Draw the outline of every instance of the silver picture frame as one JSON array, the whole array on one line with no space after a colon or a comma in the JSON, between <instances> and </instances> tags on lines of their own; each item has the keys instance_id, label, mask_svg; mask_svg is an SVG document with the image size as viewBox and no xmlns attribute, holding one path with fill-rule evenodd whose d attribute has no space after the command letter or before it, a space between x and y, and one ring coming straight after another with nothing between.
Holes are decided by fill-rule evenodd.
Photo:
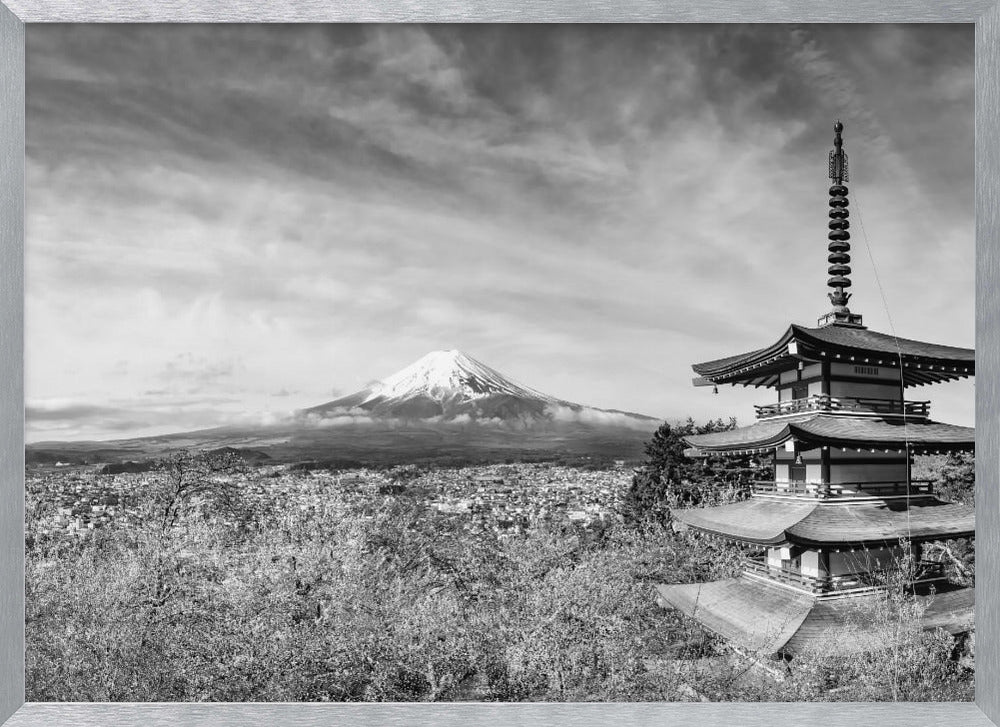
<instances>
[{"instance_id":1,"label":"silver picture frame","mask_svg":"<svg viewBox=\"0 0 1000 727\"><path fill-rule=\"evenodd\" d=\"M478 723L544 725L665 724L729 725L922 726L983 727L1000 723L1000 521L1000 287L1000 72L1000 0L845 0L841 2L766 0L495 0L491 3L468 0L418 0L395 4L385 0L351 0L341 3L304 0L4 0L0 6L0 293L0 599L0 724L16 727L43 725L293 725L465 725ZM975 703L804 703L480 704L70 703L25 703L24 634L24 461L23 316L25 96L25 24L52 22L238 22L740 22L975 23L976 63L976 340L978 384L976 396L978 569L976 616L977 642Z\"/></svg>"}]
</instances>

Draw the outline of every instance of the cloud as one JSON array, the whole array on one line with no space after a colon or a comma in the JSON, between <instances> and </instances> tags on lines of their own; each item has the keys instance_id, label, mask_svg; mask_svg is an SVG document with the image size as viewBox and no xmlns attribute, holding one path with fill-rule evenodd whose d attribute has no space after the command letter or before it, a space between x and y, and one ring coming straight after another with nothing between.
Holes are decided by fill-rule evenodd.
<instances>
[{"instance_id":1,"label":"cloud","mask_svg":"<svg viewBox=\"0 0 1000 727\"><path fill-rule=\"evenodd\" d=\"M29 423L42 422L70 422L91 419L97 417L108 418L119 417L128 411L120 408L81 403L40 402L35 405L25 405L25 418Z\"/></svg>"},{"instance_id":2,"label":"cloud","mask_svg":"<svg viewBox=\"0 0 1000 727\"><path fill-rule=\"evenodd\" d=\"M711 399L690 387L690 364L766 345L792 321L810 324L825 310L825 162L834 117L844 117L853 172L852 209L861 210L855 243L855 300L872 328L887 330L882 291L900 335L965 346L973 343L973 35L968 26L177 26L31 26L27 32L26 385L29 397L94 402L134 399L138 409L170 398L233 397L217 418L252 410L274 415L327 400L438 348L474 349L491 365L570 401L667 417L745 412L761 395L746 391ZM867 240L878 268L881 291L866 253Z\"/></svg>"},{"instance_id":3,"label":"cloud","mask_svg":"<svg viewBox=\"0 0 1000 727\"><path fill-rule=\"evenodd\" d=\"M55 437L62 438L65 433L73 433L77 438L104 439L123 436L137 436L146 433L182 430L186 425L209 426L218 423L218 413L208 409L186 408L182 410L176 409L115 407L84 403L33 402L25 406L26 438L30 441Z\"/></svg>"},{"instance_id":4,"label":"cloud","mask_svg":"<svg viewBox=\"0 0 1000 727\"><path fill-rule=\"evenodd\" d=\"M640 419L628 415L622 412L605 411L588 407L574 408L556 405L548 405L545 413L558 423L577 423L590 425L622 427L642 431L653 431L660 422Z\"/></svg>"},{"instance_id":5,"label":"cloud","mask_svg":"<svg viewBox=\"0 0 1000 727\"><path fill-rule=\"evenodd\" d=\"M362 409L343 408L326 411L321 415L314 413L299 414L296 418L296 423L315 428L327 428L378 424L391 427L398 426L404 422L391 418L374 418L366 411Z\"/></svg>"},{"instance_id":6,"label":"cloud","mask_svg":"<svg viewBox=\"0 0 1000 727\"><path fill-rule=\"evenodd\" d=\"M178 355L166 363L160 373L159 378L166 382L173 383L177 382L192 383L199 387L217 384L233 377L240 364L237 359L221 360L209 360L203 357L198 357L190 353Z\"/></svg>"},{"instance_id":7,"label":"cloud","mask_svg":"<svg viewBox=\"0 0 1000 727\"><path fill-rule=\"evenodd\" d=\"M166 399L159 397L135 402L124 402L120 405L107 405L61 399L28 400L25 409L26 440L34 441L56 438L62 439L72 433L74 439L102 440L151 436L222 426L256 427L277 425L291 421L291 412L247 411L239 399L219 397L185 399L177 397Z\"/></svg>"}]
</instances>

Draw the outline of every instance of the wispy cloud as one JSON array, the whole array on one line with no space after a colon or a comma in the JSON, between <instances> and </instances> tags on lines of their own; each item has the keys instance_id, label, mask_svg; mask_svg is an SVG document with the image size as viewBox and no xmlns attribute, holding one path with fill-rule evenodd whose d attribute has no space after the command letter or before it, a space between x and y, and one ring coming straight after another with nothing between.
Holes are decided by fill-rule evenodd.
<instances>
[{"instance_id":1,"label":"wispy cloud","mask_svg":"<svg viewBox=\"0 0 1000 727\"><path fill-rule=\"evenodd\" d=\"M27 33L27 386L29 398L71 400L95 409L65 418L65 436L91 436L114 417L98 410L121 398L124 410L149 411L149 402L201 398L205 406L180 408L156 426L200 426L195 409L214 412L214 422L256 411L271 417L328 400L330 388L353 391L436 348L464 348L519 380L566 400L663 416L716 416L747 411L760 392L713 397L690 387L690 363L768 344L790 320L809 323L825 310L825 163L833 118L843 118L853 174L852 194L864 217L855 237L855 305L874 329L889 329L864 242L868 239L898 333L958 345L973 344L972 28L968 26L32 26ZM971 421L971 396L958 391L936 414ZM32 415L28 436L44 425Z\"/></svg>"}]
</instances>

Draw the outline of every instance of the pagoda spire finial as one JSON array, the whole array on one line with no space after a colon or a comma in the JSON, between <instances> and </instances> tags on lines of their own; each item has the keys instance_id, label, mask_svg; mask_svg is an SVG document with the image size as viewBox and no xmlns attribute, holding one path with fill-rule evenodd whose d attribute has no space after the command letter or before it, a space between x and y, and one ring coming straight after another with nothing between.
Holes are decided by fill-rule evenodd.
<instances>
[{"instance_id":1,"label":"pagoda spire finial","mask_svg":"<svg viewBox=\"0 0 1000 727\"><path fill-rule=\"evenodd\" d=\"M848 188L843 184L849 180L848 157L843 148L842 132L844 127L839 118L834 125L834 149L829 152L829 176L834 184L829 188L830 200L828 244L830 266L828 270L829 278L826 284L834 290L828 294L834 309L819 320L819 325L837 324L862 326L862 316L850 312L846 305L852 295L844 290L851 286L850 245L848 198Z\"/></svg>"}]
</instances>

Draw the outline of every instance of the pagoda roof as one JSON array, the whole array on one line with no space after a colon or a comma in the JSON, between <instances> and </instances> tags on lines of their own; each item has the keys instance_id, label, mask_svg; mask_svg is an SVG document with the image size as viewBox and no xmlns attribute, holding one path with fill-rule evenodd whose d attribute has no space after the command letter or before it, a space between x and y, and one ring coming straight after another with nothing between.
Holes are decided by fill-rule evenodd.
<instances>
[{"instance_id":1,"label":"pagoda roof","mask_svg":"<svg viewBox=\"0 0 1000 727\"><path fill-rule=\"evenodd\" d=\"M826 446L859 449L878 449L901 450L908 447L912 451L971 451L975 444L975 429L918 418L888 417L807 412L800 415L760 420L751 425L728 430L683 437L689 445L703 452L734 452L776 448L791 440L803 443L806 449L817 446Z\"/></svg>"},{"instance_id":2,"label":"pagoda roof","mask_svg":"<svg viewBox=\"0 0 1000 727\"><path fill-rule=\"evenodd\" d=\"M692 367L705 383L727 383L760 386L776 386L780 373L797 366L799 361L831 361L869 365L897 367L902 359L903 380L906 386L920 385L964 378L975 375L975 349L954 347L902 338L861 327L835 324L814 328L792 324L774 344L745 353L696 364Z\"/></svg>"},{"instance_id":3,"label":"pagoda roof","mask_svg":"<svg viewBox=\"0 0 1000 727\"><path fill-rule=\"evenodd\" d=\"M972 630L974 626L974 613L975 599L974 588L960 588L950 591L938 592L931 598L925 601L925 609L921 617L925 628L941 628L953 634L966 632Z\"/></svg>"},{"instance_id":4,"label":"pagoda roof","mask_svg":"<svg viewBox=\"0 0 1000 727\"><path fill-rule=\"evenodd\" d=\"M671 607L696 618L707 628L728 640L752 651L770 654L779 652L798 630L816 602L814 597L779 588L759 580L741 577L706 583L657 585L657 602L664 607Z\"/></svg>"},{"instance_id":5,"label":"pagoda roof","mask_svg":"<svg viewBox=\"0 0 1000 727\"><path fill-rule=\"evenodd\" d=\"M928 496L892 500L868 499L850 502L806 501L756 496L744 501L713 507L675 510L673 514L677 521L697 530L734 540L761 545L795 544L812 547L854 547L895 543L902 539L918 541L972 537L975 531L975 512L972 506L944 502Z\"/></svg>"},{"instance_id":6,"label":"pagoda roof","mask_svg":"<svg viewBox=\"0 0 1000 727\"><path fill-rule=\"evenodd\" d=\"M770 654L781 652L798 653L810 649L823 649L842 654L864 651L878 634L865 628L865 617L877 595L833 600L819 600L808 594L798 593L763 580L741 577L706 583L658 585L657 601L661 606L675 608L699 621L707 628L734 643L755 652ZM972 628L974 612L974 588L954 588L916 598L924 608L921 620L924 629L941 628L953 634L965 632Z\"/></svg>"}]
</instances>

